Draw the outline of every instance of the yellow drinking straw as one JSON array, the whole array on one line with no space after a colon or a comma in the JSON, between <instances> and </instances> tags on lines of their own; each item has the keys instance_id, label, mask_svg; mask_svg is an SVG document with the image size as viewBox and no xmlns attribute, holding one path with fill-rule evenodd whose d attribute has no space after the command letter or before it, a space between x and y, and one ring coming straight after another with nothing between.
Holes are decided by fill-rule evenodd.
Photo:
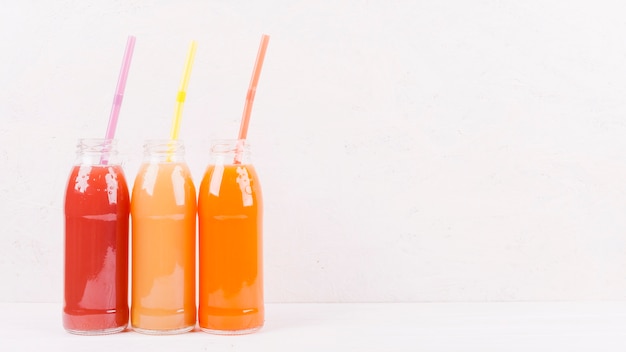
<instances>
[{"instance_id":1,"label":"yellow drinking straw","mask_svg":"<svg viewBox=\"0 0 626 352\"><path fill-rule=\"evenodd\" d=\"M190 76L193 63L195 56L197 44L196 41L192 41L189 50L183 73L181 84L176 99L176 105L173 123L171 132L170 139L174 140L178 139L178 138L182 116L183 105L185 101L187 88L189 83Z\"/></svg>"}]
</instances>

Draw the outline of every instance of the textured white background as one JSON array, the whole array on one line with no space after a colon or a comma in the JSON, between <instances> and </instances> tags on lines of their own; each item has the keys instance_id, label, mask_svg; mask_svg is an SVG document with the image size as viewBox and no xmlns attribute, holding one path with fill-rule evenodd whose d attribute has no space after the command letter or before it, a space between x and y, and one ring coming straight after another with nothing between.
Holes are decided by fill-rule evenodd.
<instances>
[{"instance_id":1,"label":"textured white background","mask_svg":"<svg viewBox=\"0 0 626 352\"><path fill-rule=\"evenodd\" d=\"M271 39L257 94L249 134L265 194L266 299L271 302L568 300L622 299L626 297L626 26L624 2L550 1L199 1L39 1L3 2L0 19L0 301L62 301L63 194L77 138L103 136L127 34L138 36L118 130L127 176L131 184L138 169L143 139L168 136L176 92L190 39L196 39L199 45L188 93L181 134L187 146L187 159L198 185L207 161L209 139L235 137L261 33L269 33Z\"/></svg>"}]
</instances>

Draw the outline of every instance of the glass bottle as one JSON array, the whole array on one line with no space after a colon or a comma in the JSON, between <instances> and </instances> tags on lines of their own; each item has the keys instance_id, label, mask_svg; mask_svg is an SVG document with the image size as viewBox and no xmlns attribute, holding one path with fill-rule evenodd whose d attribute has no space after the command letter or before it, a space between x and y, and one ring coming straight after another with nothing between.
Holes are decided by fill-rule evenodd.
<instances>
[{"instance_id":1,"label":"glass bottle","mask_svg":"<svg viewBox=\"0 0 626 352\"><path fill-rule=\"evenodd\" d=\"M121 165L118 161L115 141L104 139L80 139L77 146L77 160L70 173L66 190L64 207L65 219L64 288L63 326L68 332L87 335L108 334L124 330L128 324L128 241L129 219L129 194L126 180Z\"/></svg>"},{"instance_id":2,"label":"glass bottle","mask_svg":"<svg viewBox=\"0 0 626 352\"><path fill-rule=\"evenodd\" d=\"M244 140L220 140L212 143L210 161L200 186L198 201L199 235L199 327L206 332L218 334L243 334L253 332L261 328L264 322L262 229L263 209L261 189L256 171L250 159L250 145Z\"/></svg>"},{"instance_id":3,"label":"glass bottle","mask_svg":"<svg viewBox=\"0 0 626 352\"><path fill-rule=\"evenodd\" d=\"M134 183L131 204L132 230L132 264L131 327L138 332L150 334L175 334L190 331L196 324L195 277L196 203L196 191L190 171L184 159L184 143L178 140L148 140L144 145L144 159Z\"/></svg>"}]
</instances>

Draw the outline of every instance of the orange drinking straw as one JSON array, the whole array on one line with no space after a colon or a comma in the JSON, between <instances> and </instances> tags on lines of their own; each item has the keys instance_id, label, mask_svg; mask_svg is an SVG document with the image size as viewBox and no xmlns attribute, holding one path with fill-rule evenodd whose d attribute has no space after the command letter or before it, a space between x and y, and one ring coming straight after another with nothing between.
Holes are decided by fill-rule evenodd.
<instances>
[{"instance_id":1,"label":"orange drinking straw","mask_svg":"<svg viewBox=\"0 0 626 352\"><path fill-rule=\"evenodd\" d=\"M237 164L241 163L243 145L243 141L246 139L251 112L256 91L263 64L266 51L269 41L269 35L263 34L262 36L260 45L247 94L238 137L238 144L235 162Z\"/></svg>"}]
</instances>

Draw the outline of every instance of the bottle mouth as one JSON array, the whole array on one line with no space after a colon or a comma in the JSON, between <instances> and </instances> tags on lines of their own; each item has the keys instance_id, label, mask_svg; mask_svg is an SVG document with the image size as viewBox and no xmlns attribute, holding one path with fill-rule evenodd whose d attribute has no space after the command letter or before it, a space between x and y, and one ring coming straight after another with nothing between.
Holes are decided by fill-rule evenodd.
<instances>
[{"instance_id":1,"label":"bottle mouth","mask_svg":"<svg viewBox=\"0 0 626 352\"><path fill-rule=\"evenodd\" d=\"M179 140L165 139L150 139L145 141L143 146L145 154L161 154L174 153L178 154L184 152L184 145L183 141Z\"/></svg>"},{"instance_id":2,"label":"bottle mouth","mask_svg":"<svg viewBox=\"0 0 626 352\"><path fill-rule=\"evenodd\" d=\"M76 147L76 157L77 155L76 164L101 165L107 165L120 164L120 160L118 159L117 140L113 139L99 138L83 138L78 140Z\"/></svg>"},{"instance_id":3,"label":"bottle mouth","mask_svg":"<svg viewBox=\"0 0 626 352\"><path fill-rule=\"evenodd\" d=\"M78 140L77 150L84 153L90 153L113 152L117 144L117 140L113 139L97 138L83 138Z\"/></svg>"},{"instance_id":4,"label":"bottle mouth","mask_svg":"<svg viewBox=\"0 0 626 352\"><path fill-rule=\"evenodd\" d=\"M247 140L231 139L220 139L211 141L211 153L222 154L235 153L239 152L248 153L250 152L251 145Z\"/></svg>"}]
</instances>

